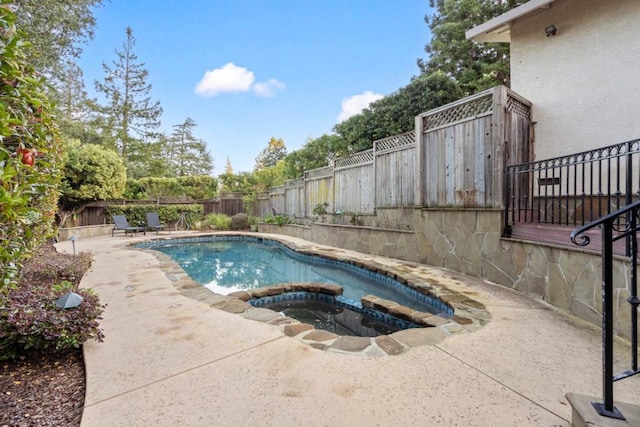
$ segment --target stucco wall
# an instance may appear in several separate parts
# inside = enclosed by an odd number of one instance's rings
[[[446,268],[497,283],[512,288],[549,303],[558,308],[597,325],[601,325],[601,261],[599,255],[587,252],[580,248],[567,248],[501,238],[502,211],[498,210],[416,209],[413,213],[412,231],[314,223],[309,227],[266,224],[259,224],[259,232],[290,235],[322,244]],[[626,300],[630,295],[629,264],[617,258],[614,262],[616,333],[628,338],[630,334],[630,307]],[[397,214],[406,216],[406,210]]]
[[[640,138],[640,79],[637,72],[640,67],[640,6],[638,0],[557,0],[551,7],[532,14],[513,23],[511,30],[511,65],[512,89],[533,102],[532,119],[537,122],[535,129],[535,153],[538,160],[564,155]],[[544,28],[553,24],[557,29],[557,35],[546,37]]]

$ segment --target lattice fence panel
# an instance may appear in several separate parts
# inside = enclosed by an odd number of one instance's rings
[[[517,99],[512,97],[508,97],[506,104],[506,111],[513,113],[527,119],[530,119],[531,110],[530,106],[523,103]]]
[[[280,185],[280,186],[271,187],[270,190],[270,194],[273,195],[284,195],[285,191],[285,187],[284,185]]]
[[[307,171],[304,172],[304,179],[308,180],[311,179],[317,179],[329,177],[333,176],[333,167],[331,166],[327,166],[325,167],[319,168]]]
[[[435,112],[424,117],[424,131],[460,121],[469,118],[485,113],[491,112],[493,103],[492,94],[488,94],[488,95],[475,99],[463,104],[454,106],[445,110]]]
[[[374,158],[373,149],[360,152],[344,157],[336,159],[335,164],[335,168],[342,168],[361,165],[373,162]]]
[[[408,147],[415,145],[415,132],[411,131],[403,134],[393,136],[386,138],[380,140],[374,141],[375,150],[378,152],[390,151],[403,148]]]
[[[286,180],[284,184],[286,188],[287,187],[295,187],[304,186],[304,178],[298,178],[296,179]]]

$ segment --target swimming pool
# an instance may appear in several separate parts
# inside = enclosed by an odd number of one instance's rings
[[[343,298],[355,306],[361,306],[360,301],[363,296],[371,294],[397,303],[413,309],[447,316],[453,314],[453,310],[447,305],[436,298],[419,292],[386,275],[344,262],[297,252],[276,241],[248,236],[204,236],[196,238],[156,240],[139,244],[138,247],[153,249],[166,254],[182,267],[191,279],[217,293],[225,295],[233,292],[283,283],[310,282],[340,285],[344,290]]]

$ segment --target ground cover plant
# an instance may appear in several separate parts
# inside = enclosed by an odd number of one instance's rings
[[[30,349],[16,352],[13,358],[0,361],[0,426],[79,426],[81,418],[85,392],[85,375],[81,348],[73,345],[53,352],[53,344],[46,350]],[[52,244],[47,244],[34,253],[33,257],[26,261],[18,281],[18,288],[31,289],[26,293],[33,294],[33,289],[54,288],[53,283],[67,282],[62,287],[70,286],[75,289],[91,263],[91,254],[83,253],[76,256],[57,253]],[[98,304],[95,300],[92,310],[99,309]]]

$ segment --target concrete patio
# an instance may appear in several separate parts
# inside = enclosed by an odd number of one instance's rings
[[[595,396],[601,396],[601,337],[598,329],[528,297],[499,286],[468,277],[461,282],[459,276],[434,267],[433,272],[451,278],[451,285],[485,305],[492,320],[474,332],[450,335],[435,345],[416,345],[399,355],[377,357],[322,351],[283,333],[281,327],[252,320],[210,306],[205,300],[191,298],[178,291],[154,254],[126,248],[128,243],[158,237],[151,235],[131,237],[96,237],[75,241],[76,251],[92,251],[94,258],[93,266],[80,285],[93,288],[107,305],[101,324],[106,336],[105,343],[87,342],[84,347],[87,387],[82,426],[330,426],[416,425],[487,426],[570,426],[572,410],[565,396],[569,392]],[[640,392],[639,376],[615,384],[616,401],[638,404]],[[617,371],[628,369],[628,344],[617,342]],[[71,241],[58,243],[58,250],[72,252]],[[286,237],[300,245],[306,242]],[[605,425],[634,425],[622,423]]]

